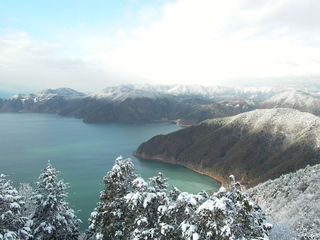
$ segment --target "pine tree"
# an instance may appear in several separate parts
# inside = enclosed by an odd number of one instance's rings
[[[137,176],[134,171],[134,167],[131,159],[124,159],[120,156],[115,161],[114,165],[104,178],[103,180],[105,188],[100,194],[100,201],[94,212],[91,213],[89,220],[89,224],[88,236],[94,239],[129,239],[125,237],[130,233],[134,217],[133,212],[127,210],[127,206],[123,197],[132,190],[132,181],[137,178]]]
[[[34,212],[34,205],[32,201],[31,197],[33,193],[33,189],[30,185],[29,183],[20,183],[19,190],[19,195],[23,198],[21,199],[25,202],[24,207],[22,213],[23,216],[29,218]]]
[[[135,212],[135,220],[133,226],[133,230],[130,239],[169,239],[164,237],[163,231],[161,231],[164,227],[159,220],[160,219],[164,209],[166,209],[170,202],[167,180],[162,173],[158,173],[158,175],[149,179],[149,182],[145,184],[138,184],[143,186],[145,185],[149,187],[145,188],[134,188],[134,190],[131,194],[127,194],[125,197],[127,200],[126,204],[129,205],[130,210]],[[132,181],[136,182],[139,178]],[[139,182],[143,182],[140,179]]]
[[[68,202],[65,201],[67,194],[66,190],[67,186],[62,180],[58,180],[58,173],[48,160],[47,166],[39,176],[40,181],[36,182],[37,187],[32,197],[35,205],[35,211],[31,218],[32,222],[31,228],[34,239],[44,240],[48,239],[65,240],[77,239],[79,232],[79,226],[82,222],[76,218],[75,212],[69,206]]]
[[[22,213],[24,210],[24,203],[21,196],[18,194],[17,190],[12,187],[10,181],[5,179],[5,175],[0,174],[0,239],[3,240],[27,239],[31,236],[30,233],[30,229],[26,226],[27,218],[23,217]]]
[[[234,179],[234,175],[230,175],[231,181],[229,191],[222,187],[218,192],[214,194],[198,208],[190,220],[195,226],[195,231],[201,239],[219,239],[223,240],[236,239],[268,239],[268,235],[271,228],[270,224],[264,224],[265,216],[261,208],[249,199],[247,195],[237,188],[237,184]]]
[[[269,226],[264,224],[265,217],[260,207],[256,205],[242,192],[238,188],[233,176],[231,178],[230,190],[222,189],[210,197],[205,191],[197,194],[184,193],[175,188],[169,192],[167,180],[161,172],[147,182],[134,173],[133,163],[130,159],[117,158],[112,170],[104,177],[105,190],[101,192],[100,202],[95,210],[91,215],[88,239],[98,239],[102,240],[113,239],[157,239],[161,240],[170,239],[219,239],[223,240],[236,239],[268,239]]]

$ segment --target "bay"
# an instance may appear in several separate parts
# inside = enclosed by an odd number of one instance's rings
[[[169,123],[143,123],[139,124],[125,123],[84,124],[81,119],[65,117],[54,114],[20,113],[0,113],[0,172],[6,175],[13,183],[14,187],[18,187],[20,182],[29,182],[33,187],[41,172],[45,168],[48,161],[60,172],[59,178],[70,184],[68,201],[73,209],[80,210],[76,215],[83,221],[82,230],[87,227],[87,219],[99,200],[99,194],[103,188],[102,179],[111,168],[116,158],[121,155],[125,158],[132,158],[136,172],[146,180],[161,171],[169,180],[169,184],[177,187],[182,191],[196,193],[202,190],[215,191],[220,187],[220,182],[208,177],[191,171],[185,167],[154,161],[138,159],[132,156],[133,151],[143,142],[158,134],[165,134],[181,129],[177,125]]]

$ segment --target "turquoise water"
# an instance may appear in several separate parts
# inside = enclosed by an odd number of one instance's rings
[[[47,160],[60,172],[59,178],[70,184],[68,200],[74,210],[82,210],[76,214],[84,222],[82,229],[87,228],[87,219],[99,200],[99,194],[103,188],[102,179],[111,168],[116,157],[120,156],[132,158],[137,173],[145,179],[154,176],[159,172],[164,173],[169,179],[169,183],[177,187],[182,191],[196,193],[202,190],[210,190],[215,191],[220,187],[220,183],[206,176],[198,174],[180,166],[153,161],[136,159],[132,155],[133,151],[143,142],[156,135],[170,133],[181,128],[171,123],[160,123],[128,124],[122,123],[88,124],[83,123],[81,119],[70,118],[52,114],[8,113],[0,113],[0,173],[8,175],[8,179],[12,180],[15,187],[18,187],[20,182],[28,182],[32,184],[37,181],[42,169],[46,167]]]

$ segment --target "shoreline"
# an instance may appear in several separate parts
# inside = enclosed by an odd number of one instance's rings
[[[190,170],[199,174],[207,176],[219,182],[220,182],[221,186],[219,187],[225,187],[227,184],[226,180],[222,177],[218,175],[211,172],[203,171],[196,169],[190,165],[178,163],[172,160],[161,158],[163,157],[154,157],[137,154],[134,151],[133,155],[134,157],[146,160],[157,161],[172,164],[182,166],[187,168]]]

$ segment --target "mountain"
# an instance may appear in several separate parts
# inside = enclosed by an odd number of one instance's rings
[[[302,90],[306,92],[315,93],[320,92],[320,85],[312,82],[311,84],[304,83],[304,85],[299,84],[295,85],[263,86],[255,87],[257,86],[233,87],[229,87],[213,85],[214,86],[190,85],[175,84],[171,85],[160,85],[138,84],[131,84],[109,87],[97,93],[94,93],[93,96],[105,98],[114,99],[120,95],[123,96],[122,100],[130,95],[134,97],[139,96],[131,93],[137,93],[137,89],[144,97],[146,92],[156,94],[154,93],[164,94],[181,97],[187,97],[209,99],[215,102],[227,100],[239,100],[248,99],[256,101],[263,101],[277,94],[294,90]]]
[[[259,108],[257,102],[250,100],[229,100],[227,101],[223,101],[219,102],[200,106],[186,115],[185,116],[177,117],[180,125],[189,125],[196,124],[208,119],[225,117],[230,116],[236,115],[241,113],[250,111]]]
[[[252,199],[262,208],[269,218],[273,219],[281,224],[285,224],[293,228],[301,234],[309,235],[310,238],[305,237],[304,239],[320,239],[320,223],[319,219],[320,213],[320,206],[319,202],[320,196],[320,187],[319,183],[320,175],[320,164],[312,166],[308,166],[295,172],[289,174],[283,175],[276,179],[267,181],[256,186],[248,190],[247,192]],[[287,236],[287,239],[292,239]]]
[[[201,106],[209,105],[212,101],[208,101],[199,99],[185,99],[169,95],[157,94],[148,97],[141,94],[139,97],[129,98],[125,98],[122,96],[111,99],[109,98],[94,98],[91,96],[84,98],[77,102],[61,110],[59,114],[64,115],[74,116],[82,118],[84,122],[90,123],[113,122],[141,122],[164,121],[172,121],[187,116],[190,112],[194,112]]]
[[[261,182],[278,177],[282,174],[288,173],[304,167],[308,164],[313,165],[319,162],[320,126],[320,119],[309,113],[304,113],[297,110],[280,108],[278,109],[261,109],[239,114],[235,116],[208,120],[196,125],[165,135],[158,135],[141,144],[134,153],[135,157],[146,159],[158,160],[185,166],[191,169],[211,176],[223,182],[232,174],[243,182],[253,186]]]
[[[75,98],[84,97],[86,94],[79,92],[69,88],[60,88],[56,89],[47,89],[39,92],[35,94],[38,99],[47,99],[55,97]]]
[[[170,86],[132,85],[119,85],[121,86],[107,88],[102,91],[91,94],[72,105],[61,110],[59,114],[84,118],[84,122],[92,123],[107,122],[136,122],[165,121],[169,120],[173,121],[177,121],[182,125],[189,125],[197,123],[207,119],[228,116],[256,109],[256,105],[254,101],[250,100],[246,100],[241,97],[234,96],[235,99],[239,98],[242,100],[232,100],[216,103],[208,96],[215,97],[208,93],[204,87],[198,86],[184,86],[178,85],[174,87]],[[215,88],[220,91],[222,88]]]
[[[61,88],[57,89],[47,89],[42,91],[35,94],[18,94],[10,98],[6,99],[0,99],[0,112],[29,112],[52,113],[56,113],[70,104],[72,104],[77,100],[85,96],[85,94],[76,91],[72,89],[66,88]]]
[[[19,94],[7,99],[0,99],[0,112],[23,112],[58,113],[62,115],[77,117],[88,123],[115,122],[139,122],[162,121],[175,121],[182,125],[189,125],[196,124],[206,119],[230,116],[260,108],[268,108],[281,107],[282,105],[271,101],[276,101],[274,96],[296,88],[294,85],[285,86],[253,87],[240,87],[236,88],[217,86],[185,85],[151,85],[145,84],[137,85],[130,84],[110,87],[98,92],[90,94],[84,94],[68,88],[52,89],[48,89],[31,95]],[[310,102],[309,106],[304,108],[313,113],[317,114],[319,104],[312,100],[308,102],[301,91],[299,96],[295,98],[303,103]],[[320,90],[319,86],[314,84],[304,87],[314,93]],[[291,106],[287,105],[283,107],[293,107],[298,104],[294,104]],[[304,93],[310,97],[315,95]],[[269,102],[265,99],[272,97]],[[261,100],[266,100],[261,104]]]
[[[291,108],[299,110],[299,111],[308,112],[312,113],[316,115],[320,115],[320,96],[318,95],[308,93],[301,91],[293,90],[295,91],[289,91],[282,93],[276,95],[262,102],[261,105],[262,108]]]

